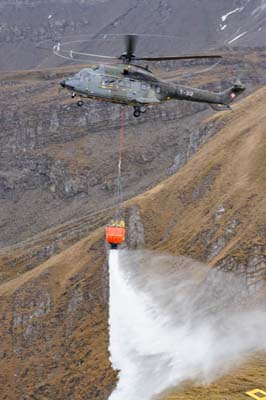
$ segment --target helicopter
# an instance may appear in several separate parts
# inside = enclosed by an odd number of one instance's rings
[[[223,58],[221,55],[213,54],[155,57],[137,57],[135,54],[136,40],[136,35],[126,35],[126,51],[118,57],[107,56],[84,53],[75,53],[90,56],[94,56],[111,59],[120,60],[119,64],[100,64],[82,69],[71,77],[67,78],[60,82],[61,87],[68,90],[72,93],[72,99],[78,95],[80,99],[77,101],[77,105],[81,107],[85,102],[81,98],[86,98],[105,101],[134,107],[133,116],[138,117],[145,112],[149,106],[172,100],[185,100],[194,102],[207,103],[216,111],[228,110],[233,100],[245,90],[245,86],[239,81],[225,91],[217,93],[192,87],[188,87],[177,84],[167,82],[156,77],[149,68],[149,66],[142,67],[135,62],[142,61],[150,62],[157,61],[178,60]]]

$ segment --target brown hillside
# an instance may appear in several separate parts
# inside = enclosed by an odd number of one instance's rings
[[[68,91],[61,90],[59,96],[60,81],[78,71],[82,66],[74,65],[61,68],[53,68],[37,70],[0,73],[1,96],[0,101],[1,117],[0,148],[0,248],[20,243],[50,228],[57,228],[59,224],[67,223],[71,220],[86,216],[114,205],[117,180],[117,157],[119,146],[120,106],[108,103],[86,100],[83,107],[78,107]],[[126,126],[123,157],[123,175],[122,179],[124,199],[129,199],[146,191],[183,166],[200,145],[214,133],[201,127],[201,121],[214,112],[205,104],[177,101],[172,101],[152,107],[138,119],[134,118],[132,107],[127,107],[125,116]],[[245,95],[266,83],[265,66],[265,53],[264,49],[242,50],[231,52],[224,52],[220,65],[211,69],[212,63],[207,64],[180,62],[163,66],[156,64],[151,67],[156,76],[181,83],[188,86],[192,85],[215,91],[226,90],[240,73],[243,83],[247,85]],[[85,231],[83,237],[90,232]]]
[[[227,254],[234,255],[240,259],[246,259],[247,254],[256,246],[265,246],[265,223],[266,203],[265,198],[266,182],[265,178],[266,166],[266,156],[265,99],[266,89],[263,88],[234,106],[234,112],[217,115],[210,120],[215,123],[223,122],[224,128],[204,146],[197,153],[180,172],[160,184],[150,191],[138,197],[136,201],[139,205],[145,222],[145,239],[149,247],[176,253],[189,254],[201,260],[208,260],[215,264]],[[221,243],[218,250],[213,252],[213,243]]]
[[[249,294],[258,289],[264,289],[264,299],[266,292],[266,203],[265,199],[266,187],[266,130],[265,99],[266,89],[263,88],[234,107],[234,113],[215,116],[211,120],[216,123],[222,120],[225,127],[203,147],[180,172],[137,199],[145,225],[145,238],[147,247],[177,254],[187,254],[195,258],[245,275]],[[206,388],[185,389],[165,399],[225,399],[238,399],[245,398],[245,392],[257,387],[266,390],[266,359],[258,357],[231,375]]]
[[[75,399],[106,400],[115,382],[115,373],[111,370],[108,359],[108,336],[107,317],[108,295],[108,273],[103,235],[103,229],[98,229],[82,240],[43,263],[27,269],[31,257],[35,257],[31,247],[37,246],[34,241],[1,252],[1,262],[4,275],[0,289],[1,334],[0,355],[0,390],[2,399]],[[234,106],[234,113],[219,114],[206,122],[212,126],[223,126],[219,133],[203,146],[179,172],[147,192],[125,203],[125,210],[129,225],[129,244],[135,247],[138,243],[138,233],[144,225],[145,247],[175,254],[185,254],[195,258],[245,275],[247,284],[247,294],[259,289],[265,299],[266,275],[266,225],[265,179],[266,171],[266,89],[264,88]],[[257,387],[266,390],[266,359],[261,354],[238,370],[206,388],[195,388],[187,387],[166,398],[187,399],[237,399],[245,398],[244,392]],[[51,231],[51,243],[48,232],[44,238],[51,246],[55,236]],[[69,235],[76,229],[77,223],[68,224]],[[88,217],[83,224],[90,224]],[[104,221],[104,212],[99,217]],[[61,226],[57,231],[64,232]],[[110,211],[106,210],[106,218]],[[15,262],[17,256],[20,263]]]

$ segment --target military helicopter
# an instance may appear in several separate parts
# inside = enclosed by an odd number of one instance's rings
[[[60,82],[60,86],[72,92],[72,98],[79,96],[80,98],[76,104],[81,107],[84,103],[82,98],[86,98],[111,102],[134,107],[133,115],[137,117],[146,112],[148,106],[171,100],[185,100],[189,101],[207,103],[216,111],[220,111],[230,109],[231,102],[246,89],[240,82],[236,82],[233,86],[224,92],[216,93],[196,88],[183,86],[173,83],[169,83],[158,78],[152,73],[148,66],[143,67],[135,63],[141,61],[151,62],[153,61],[178,60],[223,58],[222,56],[214,54],[206,55],[193,55],[157,57],[138,57],[135,55],[136,39],[136,35],[126,35],[126,51],[118,57],[105,56],[86,53],[75,53],[90,56],[95,56],[104,58],[120,60],[120,64],[101,64],[82,69],[73,76]]]

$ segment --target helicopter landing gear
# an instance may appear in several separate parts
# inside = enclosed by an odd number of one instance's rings
[[[141,106],[140,109],[141,113],[145,113],[147,110],[146,106]]]
[[[140,116],[141,112],[139,108],[135,108],[134,113],[133,112],[134,117],[138,118]]]
[[[77,103],[77,104],[79,107],[83,106],[84,102],[81,100],[80,99]]]
[[[71,96],[71,98],[75,98],[76,97],[76,93],[73,92]]]
[[[148,109],[144,106],[135,106],[134,108],[134,112],[133,114],[136,118],[139,117],[141,113],[145,113],[147,110]]]

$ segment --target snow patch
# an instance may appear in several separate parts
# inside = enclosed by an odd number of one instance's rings
[[[247,34],[247,30],[246,32],[244,32],[233,38],[232,40],[228,41],[228,44],[230,44],[234,42],[242,37]]]
[[[236,8],[236,9],[229,12],[221,17],[222,21],[225,22],[227,20],[228,16],[229,16],[237,12],[242,12],[244,8],[245,7],[239,7],[241,8]]]
[[[227,28],[227,25],[226,24],[222,25],[224,24],[220,24],[220,30],[222,31]]]

